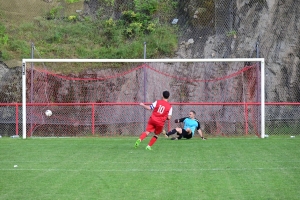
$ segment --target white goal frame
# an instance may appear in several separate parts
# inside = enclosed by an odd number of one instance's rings
[[[57,62],[66,63],[70,62],[79,63],[102,63],[151,63],[157,62],[166,63],[190,62],[250,62],[260,62],[261,72],[261,102],[261,138],[265,137],[265,58],[226,58],[222,59],[22,59],[22,133],[23,139],[26,139],[26,99],[26,63],[52,63]]]

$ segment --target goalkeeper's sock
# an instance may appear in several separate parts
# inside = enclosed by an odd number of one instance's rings
[[[140,136],[140,138],[139,138],[141,141],[145,139],[147,136],[146,132],[143,132]]]
[[[155,135],[154,135],[149,142],[148,146],[150,146],[151,147],[156,141],[158,137]]]
[[[182,134],[178,134],[178,140],[182,139],[183,135],[182,137]]]
[[[165,135],[169,136],[174,134],[177,133],[176,129],[174,129],[170,131]]]

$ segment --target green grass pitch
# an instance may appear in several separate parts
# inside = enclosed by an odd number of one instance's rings
[[[150,138],[149,135],[137,149],[133,148],[137,137],[95,138],[32,138],[26,139],[0,138],[0,199],[44,199],[59,199],[66,200],[71,199],[128,199],[132,200],[139,199],[159,199],[163,200],[186,199],[192,200],[209,199],[264,199],[268,200],[279,199],[300,199],[300,139],[286,136],[274,137],[263,139],[246,137],[230,138],[210,138],[206,141],[196,138],[185,140],[175,141],[160,137],[154,146],[152,151],[146,151],[145,148]]]

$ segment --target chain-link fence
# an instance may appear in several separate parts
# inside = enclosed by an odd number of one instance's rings
[[[264,57],[266,61],[266,133],[270,135],[275,134],[295,135],[299,118],[297,112],[300,100],[298,78],[300,74],[299,65],[299,10],[300,2],[293,0],[283,1],[279,0],[269,1],[254,0],[246,1],[204,0],[198,1],[190,0],[186,1],[162,1],[172,9],[166,11],[153,14],[158,21],[179,27],[177,57],[184,59],[193,58]],[[224,82],[216,86],[185,81],[189,79],[194,80],[208,80],[206,76],[223,77],[238,71],[237,68],[222,67],[198,70],[187,67],[176,72],[177,68],[174,68],[171,74],[180,75],[181,79],[171,82],[169,86],[173,94],[177,94],[175,102],[187,103],[187,105],[174,105],[177,110],[184,110],[177,117],[185,115],[191,107],[197,111],[205,133],[213,135],[235,135],[255,134],[260,126],[258,120],[260,115],[255,105],[243,105],[229,106],[211,105],[198,105],[199,102],[241,102],[236,99],[244,96],[247,101],[242,102],[258,102],[259,98],[258,89],[253,90],[257,76],[254,72],[245,72],[235,85],[229,86]],[[34,96],[28,95],[28,102],[37,103],[50,103],[54,101],[76,103],[136,102],[143,101],[150,102],[158,98],[164,83],[151,90],[151,82],[143,86],[137,87],[141,82],[150,80],[156,82],[167,77],[154,76],[152,71],[147,73],[140,68],[141,74],[146,73],[148,79],[132,76],[127,83],[122,77],[108,83],[98,83],[98,87],[90,89],[89,99],[84,95],[79,95],[79,88],[84,94],[92,87],[91,80],[85,85],[80,84],[70,87],[72,80],[63,84],[47,75],[48,80],[34,87],[40,88]],[[137,135],[144,127],[144,116],[141,124],[140,119],[134,119],[129,123],[124,119],[128,116],[120,117],[120,123],[113,128],[97,118],[88,122],[80,123],[75,121],[80,118],[77,109],[88,114],[86,120],[92,118],[93,112],[98,113],[101,105],[78,105],[73,108],[66,106],[61,109],[50,104],[45,104],[54,110],[52,118],[46,118],[44,114],[45,105],[43,104],[34,109],[28,108],[29,113],[35,113],[36,116],[28,116],[28,135],[40,135],[43,131],[45,135],[58,134],[74,135],[105,134]],[[109,6],[103,7],[104,1],[92,0],[70,3],[66,0],[62,1],[50,0],[35,0],[25,3],[15,0],[8,1],[0,0],[2,13],[11,18],[15,16],[15,21],[21,21],[26,18],[34,20],[38,13],[44,16],[52,14],[64,19],[75,14],[79,16],[90,15],[100,19],[120,18],[123,11],[131,8],[133,1],[105,1],[114,3]],[[2,135],[12,135],[20,132],[20,117],[21,111],[17,104],[7,105],[1,104],[1,125]],[[46,122],[50,124],[59,124],[55,118],[55,113],[60,113],[69,109],[76,116],[65,116],[61,119],[68,122],[66,126],[60,125],[62,131],[55,132],[51,131],[51,127],[36,122]],[[116,72],[108,71],[103,74],[91,70],[80,76],[89,77],[110,76],[114,77]],[[121,113],[127,113],[119,110],[125,108],[138,112],[136,106],[130,105],[115,105]],[[52,91],[46,94],[44,88],[49,86],[51,82],[55,83]],[[113,94],[121,92],[125,92],[121,98],[116,98]],[[242,82],[248,82],[248,87],[240,87]],[[236,119],[231,118],[229,113],[235,113]],[[28,80],[28,88],[32,88],[32,82]],[[75,95],[73,100],[69,101],[72,95]],[[43,98],[47,100],[42,102],[38,101]],[[233,94],[231,89],[237,87]],[[127,99],[131,94],[134,98]],[[214,113],[207,112],[214,109]],[[289,101],[296,103],[290,105]],[[15,10],[9,10],[12,6]],[[26,14],[22,8],[26,8]],[[17,12],[18,16],[12,15]],[[220,92],[219,88],[225,89]],[[176,126],[171,123],[170,127]],[[120,71],[116,74],[124,73]],[[211,119],[216,119],[211,123]],[[147,120],[148,112],[145,117]]]
[[[261,125],[260,112],[259,80],[256,73],[257,66],[241,63],[237,63],[230,73],[220,73],[218,77],[210,71],[216,67],[220,70],[228,64],[189,63],[171,65],[164,63],[146,64],[141,64],[136,67],[128,66],[115,69],[105,69],[101,72],[92,73],[87,77],[68,76],[52,73],[44,69],[37,69],[32,72],[29,68],[27,75],[27,136],[32,137],[42,136],[53,137],[85,136],[94,135],[98,136],[137,135],[144,130],[150,113],[139,107],[138,102],[144,101],[150,103],[160,98],[162,90],[166,88],[171,92],[172,105],[174,110],[173,119],[185,117],[190,110],[195,110],[203,131],[208,136],[223,136],[260,135],[260,129]],[[299,103],[276,103],[266,103],[265,113],[266,135],[297,135],[298,124],[300,115],[298,111]],[[8,103],[0,105],[1,135],[8,136],[22,133],[22,110],[21,103]],[[165,129],[169,130],[177,125],[171,120],[165,124]],[[45,111],[49,109],[53,112],[52,116],[46,116]],[[190,68],[186,72],[186,67]]]

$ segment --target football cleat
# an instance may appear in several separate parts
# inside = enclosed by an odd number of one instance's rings
[[[170,136],[167,135],[165,130],[163,130],[162,133],[166,139],[167,138]]]
[[[139,138],[135,143],[134,147],[137,148],[139,145],[141,141]]]
[[[146,150],[152,150],[151,146],[147,145]]]

